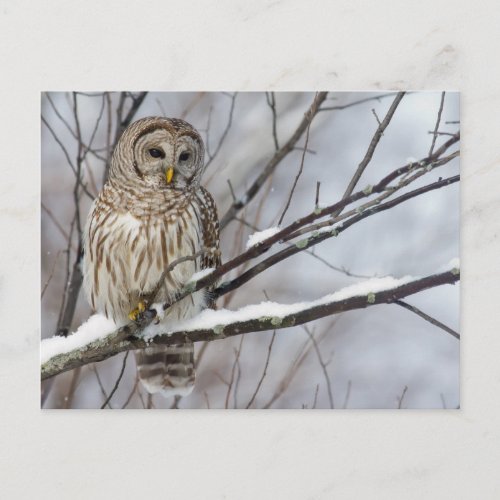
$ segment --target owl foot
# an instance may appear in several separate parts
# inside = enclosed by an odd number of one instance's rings
[[[147,307],[147,303],[144,301],[140,301],[137,306],[137,308],[131,311],[128,315],[128,316],[131,321],[135,321],[139,320],[142,315],[143,312],[146,311]]]

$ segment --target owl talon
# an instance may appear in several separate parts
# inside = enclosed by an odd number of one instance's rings
[[[147,305],[145,301],[140,301],[137,306],[137,308],[131,311],[128,315],[129,319],[132,321],[138,321],[141,317],[143,312],[147,310]]]

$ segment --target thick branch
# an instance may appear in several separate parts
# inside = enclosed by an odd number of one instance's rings
[[[188,338],[193,342],[218,340],[246,333],[286,328],[302,324],[328,316],[356,309],[360,309],[379,304],[389,304],[408,296],[430,288],[446,284],[453,284],[459,280],[460,275],[458,270],[452,270],[443,273],[431,275],[424,278],[414,280],[391,289],[381,291],[330,302],[316,301],[295,312],[278,317],[272,317],[264,316],[245,321],[239,321],[202,329],[187,331],[177,331],[170,333],[156,336],[148,343],[136,337],[145,327],[133,324],[120,328],[106,337],[90,343],[83,347],[63,354],[56,355],[43,364],[41,368],[42,379],[46,379],[65,371],[94,362],[101,361],[124,351],[143,348],[154,345],[170,345],[183,342]],[[117,338],[124,339],[117,342]]]

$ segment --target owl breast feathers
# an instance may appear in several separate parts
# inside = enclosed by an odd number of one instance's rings
[[[194,128],[183,120],[152,117],[136,121],[125,130],[113,153],[108,180],[91,208],[84,231],[84,286],[89,302],[93,309],[111,318],[119,325],[127,323],[130,314],[145,297],[160,286],[155,302],[165,302],[175,297],[195,272],[220,265],[219,228],[216,207],[212,197],[200,184],[204,168],[204,146],[201,138]],[[207,291],[200,291],[181,300],[169,308],[162,321],[167,324],[173,320],[188,319],[207,306]],[[167,267],[181,257],[197,256],[178,264],[166,274],[163,283],[158,282]]]

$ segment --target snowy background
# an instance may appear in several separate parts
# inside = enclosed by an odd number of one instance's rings
[[[316,340],[330,380],[335,408],[396,408],[404,391],[403,408],[456,408],[459,404],[459,341],[397,305],[382,305],[321,320],[307,326]],[[341,235],[316,247],[315,253],[334,266],[347,269],[354,277],[335,270],[303,252],[267,270],[228,297],[220,299],[220,305],[232,309],[269,299],[282,304],[313,300],[369,277],[390,275],[399,278],[406,275],[421,276],[436,272],[459,253],[459,186],[455,184],[420,197],[362,221]],[[314,152],[305,156],[304,170],[284,222],[288,223],[314,209],[316,182],[321,181],[320,206],[339,200],[378,126],[372,108],[381,119],[394,99],[390,97],[341,110],[320,112],[311,126],[308,148]],[[42,288],[42,338],[53,336],[60,310],[67,265],[64,251],[74,210],[72,190],[74,177],[61,150],[46,128],[42,125],[42,240],[41,244]],[[205,174],[204,183],[216,199],[221,216],[232,202],[227,182],[229,178],[237,195],[242,195],[273,154],[272,115],[264,93],[238,93],[231,126],[222,147]],[[255,390],[264,367],[272,332],[262,332],[209,343],[202,357],[193,394],[178,401],[179,408],[206,408],[245,407]],[[266,377],[252,407],[293,408],[330,408],[325,373],[307,332],[301,326],[276,332]],[[360,188],[377,181],[410,158],[423,158],[428,154],[440,100],[440,92],[420,92],[406,95],[381,141],[370,164],[359,183]],[[149,93],[136,117],[163,114],[174,117],[183,116],[205,136],[208,124],[210,149],[214,151],[227,123],[231,97],[222,93]],[[70,390],[72,408],[98,408],[114,385],[121,368],[123,354],[82,370],[76,380],[70,372],[55,379],[45,408],[65,408]],[[282,160],[271,181],[240,216],[260,230],[276,225],[301,162],[301,151],[296,150]],[[459,286],[445,286],[409,297],[407,301],[458,331]],[[281,146],[294,131],[315,95],[311,93],[276,93],[277,131]],[[221,234],[223,260],[227,260],[244,249],[252,229],[233,221]],[[84,138],[89,139],[101,106],[101,98],[79,96],[79,115]],[[43,95],[42,113],[74,158],[76,154],[76,142]],[[135,363],[130,355],[124,376],[110,404],[119,409],[127,400],[135,384]],[[459,120],[459,95],[447,92],[440,130],[454,133],[459,125],[443,123]],[[50,97],[63,117],[73,125],[70,94],[52,93]],[[90,155],[86,178],[100,188],[104,163]],[[355,93],[330,93],[328,104],[340,105],[379,94]],[[420,185],[458,172],[458,160],[426,175]],[[73,331],[92,314],[81,295],[73,323]],[[139,387],[132,396],[126,408],[142,408],[146,397]],[[105,144],[107,116],[99,126],[94,145],[100,148]],[[171,407],[172,401],[156,396],[152,402],[155,408]],[[80,206],[85,218],[91,199],[84,197]],[[227,384],[233,372],[234,383],[229,398]],[[234,358],[243,338],[237,365]],[[119,96],[111,95],[116,106]]]

